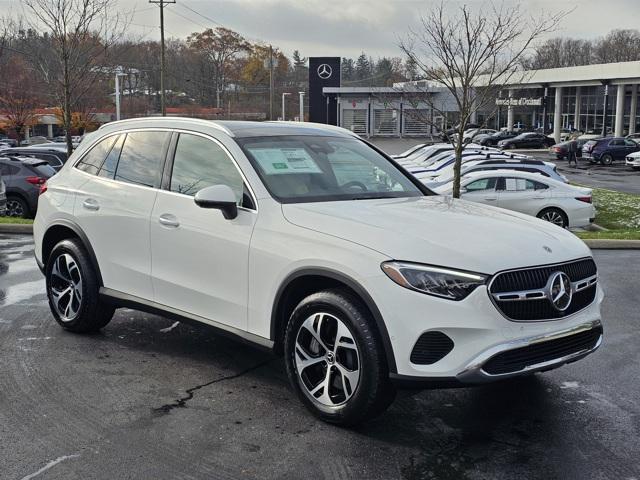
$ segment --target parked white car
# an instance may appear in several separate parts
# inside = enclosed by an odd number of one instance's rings
[[[180,320],[200,322],[251,343],[283,353],[288,377],[299,398],[314,414],[327,421],[343,425],[354,424],[385,411],[398,386],[433,386],[434,382],[476,384],[552,369],[592,353],[602,343],[601,300],[596,265],[588,247],[570,232],[528,216],[467,201],[438,196],[354,134],[340,128],[308,123],[230,122],[158,117],[109,123],[83,141],[58,174],[43,186],[34,227],[36,260],[44,273],[52,316],[65,329],[74,332],[96,331],[107,325],[118,307],[137,308]]]
[[[596,212],[592,200],[592,190],[574,186],[551,179],[540,174],[506,169],[500,170],[467,173],[461,181],[461,195],[464,200],[487,204],[537,217],[563,228],[587,226],[594,222]],[[452,184],[448,184],[432,189],[440,194],[451,194]]]
[[[631,153],[625,157],[625,162],[626,166],[628,166],[634,169],[640,169],[640,150],[639,152],[635,152]]]

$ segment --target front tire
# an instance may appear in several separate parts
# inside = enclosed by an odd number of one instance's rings
[[[114,313],[114,307],[101,302],[98,295],[99,283],[97,274],[83,245],[77,239],[67,239],[60,242],[54,247],[47,261],[45,272],[47,293],[51,311],[55,319],[64,329],[78,333],[85,333],[98,331],[109,323]]]
[[[289,320],[285,335],[285,360],[288,377],[299,398],[312,413],[327,422],[344,426],[353,425],[372,418],[383,412],[395,398],[395,390],[390,382],[383,348],[370,314],[359,299],[346,291],[338,290],[326,290],[308,296],[294,310]]]
[[[557,208],[548,208],[541,211],[536,217],[554,224],[562,228],[566,228],[568,225],[568,218],[565,212]]]
[[[613,158],[610,154],[606,154],[602,156],[600,161],[602,165],[611,165],[613,162]]]

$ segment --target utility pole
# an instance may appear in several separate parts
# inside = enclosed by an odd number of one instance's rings
[[[300,122],[304,122],[304,98],[305,92],[300,90],[299,95],[299,120]]]
[[[161,53],[160,76],[161,102],[161,112],[162,116],[166,116],[166,95],[164,83],[165,65],[165,47],[164,24],[164,7],[168,4],[175,4],[177,0],[149,0],[149,3],[158,4],[160,8],[160,20],[161,42]]]
[[[273,121],[273,108],[274,86],[274,77],[273,73],[274,71],[273,50],[272,45],[269,45],[269,68],[270,90],[270,115],[269,119]]]

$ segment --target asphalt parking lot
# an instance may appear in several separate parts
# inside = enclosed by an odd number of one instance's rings
[[[35,264],[31,236],[0,237],[0,479],[111,479],[115,478],[192,479],[316,478],[321,479],[636,479],[640,477],[640,373],[638,288],[628,288],[639,280],[640,251],[596,251],[595,256],[607,296],[603,310],[606,338],[600,350],[584,360],[531,378],[470,389],[427,391],[401,396],[383,417],[350,431],[326,425],[309,415],[289,389],[281,360],[197,328],[129,310],[120,310],[101,334],[82,336],[62,331],[50,315],[44,292],[44,281]]]

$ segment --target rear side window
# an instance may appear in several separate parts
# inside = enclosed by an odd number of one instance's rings
[[[114,146],[111,149],[100,169],[98,174],[100,177],[114,179],[115,172],[126,135],[120,135]]]
[[[155,188],[159,188],[160,184],[163,155],[171,133],[165,132],[145,132],[132,132],[127,134],[115,172],[115,180],[133,184]]]
[[[93,175],[97,175],[107,155],[111,149],[116,139],[116,135],[111,137],[108,137],[100,141],[76,164],[76,168]]]

